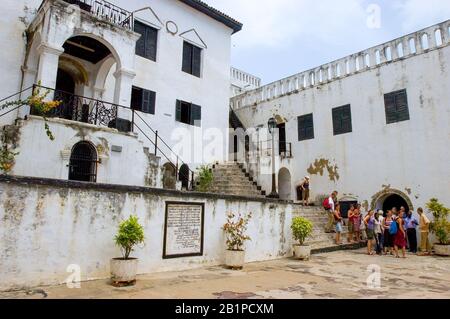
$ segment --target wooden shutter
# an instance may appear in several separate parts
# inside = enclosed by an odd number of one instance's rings
[[[134,26],[134,31],[137,33],[141,34],[141,36],[136,43],[136,55],[138,55],[144,57],[145,55],[145,50],[146,34],[146,30],[145,25],[137,21],[135,21]]]
[[[176,102],[176,121],[181,122],[181,102],[182,101],[178,100]]]
[[[200,77],[201,69],[201,54],[202,50],[200,48],[193,46],[192,57],[192,74],[195,76]]]
[[[314,135],[313,114],[309,114],[302,116],[298,117],[298,137],[299,141],[300,141],[311,139],[314,139]]]
[[[145,57],[151,60],[156,61],[157,47],[157,30],[153,28],[149,27],[147,27],[146,34],[146,42],[145,53]]]
[[[396,110],[397,114],[397,121],[405,121],[410,119],[408,106],[407,99],[406,90],[405,90],[398,92],[395,97]]]
[[[151,114],[155,114],[155,107],[156,93],[152,91],[147,90],[143,90],[142,105],[142,112],[148,113]]]
[[[385,97],[385,104],[386,120],[387,124],[389,124],[397,122],[396,108],[395,104],[395,95],[391,94],[386,94]]]
[[[184,42],[183,47],[183,52],[182,71],[183,71],[187,73],[192,74],[192,50],[193,46],[186,42]]]
[[[201,106],[193,104],[191,106],[190,119],[191,125],[195,125],[196,126],[201,127]]]
[[[332,113],[333,121],[333,127],[334,135],[338,135],[352,132],[351,110],[351,106],[350,105],[347,105],[333,109]]]

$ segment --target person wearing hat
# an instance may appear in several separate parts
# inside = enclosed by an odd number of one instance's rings
[[[302,190],[302,195],[303,205],[305,206],[309,206],[310,187],[310,178],[309,176],[305,176],[304,180],[299,184],[300,189]]]

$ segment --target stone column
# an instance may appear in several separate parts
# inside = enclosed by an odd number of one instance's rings
[[[131,120],[131,113],[130,109],[125,108],[130,108],[132,87],[132,83],[134,78],[137,74],[132,70],[125,69],[121,68],[123,69],[118,70],[113,74],[116,80],[115,85],[114,100],[114,104],[122,106],[123,107],[118,107],[118,117],[124,119]]]
[[[37,75],[36,82],[43,86],[51,89],[55,89],[58,69],[59,60],[59,56],[64,52],[64,49],[52,46],[44,43],[38,47],[39,57],[39,65]]]
[[[450,41],[449,34],[450,28],[449,30],[450,26],[450,25],[448,25],[443,28],[445,29],[441,29],[441,34],[443,41],[443,45],[445,45]]]
[[[23,88],[21,89],[25,89],[32,86],[35,82],[35,81],[37,74],[37,70],[22,67],[22,71],[24,76]],[[23,118],[29,114],[30,112],[30,107],[27,105],[18,109],[18,114],[17,114],[19,118]],[[31,95],[32,93],[32,89],[29,89],[21,94],[20,99],[24,99]]]

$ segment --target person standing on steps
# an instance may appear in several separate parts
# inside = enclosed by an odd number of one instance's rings
[[[301,200],[303,200],[303,206],[309,206],[310,188],[310,178],[309,176],[305,176],[304,180],[298,185],[302,192],[302,196]]]
[[[333,228],[334,224],[334,220],[335,206],[336,208],[335,202],[337,199],[338,192],[334,191],[329,197],[324,200],[323,206],[327,213],[328,219],[327,226],[326,224],[325,231],[326,233],[330,233],[334,232]]]
[[[335,239],[336,245],[341,245],[343,244],[341,240],[341,234],[343,231],[343,219],[341,215],[340,208],[340,204],[337,204],[334,213],[334,220],[336,224],[336,230],[335,228],[336,233],[336,237]]]

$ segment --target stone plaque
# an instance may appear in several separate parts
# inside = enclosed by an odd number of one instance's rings
[[[163,256],[164,259],[173,258],[197,256],[203,256],[204,212],[204,203],[198,203],[172,202],[166,202],[165,223],[164,235]]]

